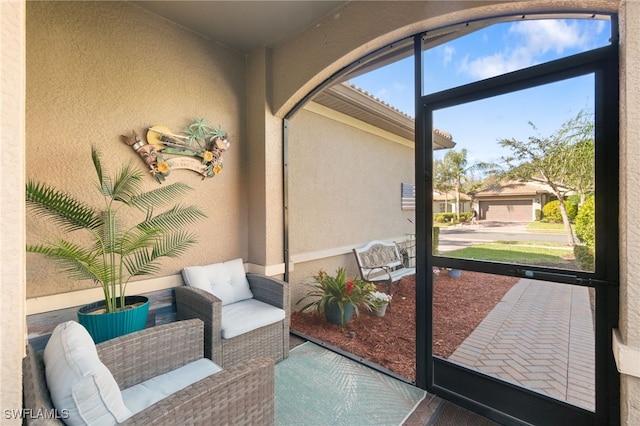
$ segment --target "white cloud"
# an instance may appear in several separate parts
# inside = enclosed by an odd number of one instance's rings
[[[579,25],[577,21],[543,20],[525,21],[512,24],[509,29],[508,33],[524,37],[524,46],[530,50],[532,55],[542,54],[552,49],[558,54],[563,53],[565,49],[579,47],[583,48],[587,46],[590,40],[589,34],[585,30],[584,25]]]
[[[531,66],[543,61],[543,55],[551,51],[558,55],[562,55],[565,51],[573,49],[586,49],[592,44],[593,36],[601,33],[605,27],[605,23],[600,21],[586,25],[577,21],[547,20],[533,20],[513,23],[508,28],[505,41],[507,45],[502,51],[472,59],[467,55],[462,59],[459,70],[478,79],[487,78],[507,72]]]
[[[452,59],[455,52],[455,48],[451,46],[445,46],[443,50],[443,64],[446,66]]]

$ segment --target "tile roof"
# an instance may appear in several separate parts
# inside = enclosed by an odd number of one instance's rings
[[[530,181],[528,182],[511,181],[507,182],[504,182],[493,185],[470,192],[476,197],[501,196],[513,196],[517,195],[521,196],[528,195],[534,195],[544,193],[552,193],[552,192],[548,185],[542,183]]]

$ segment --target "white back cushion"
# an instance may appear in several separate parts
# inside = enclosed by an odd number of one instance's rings
[[[222,302],[223,306],[242,300],[253,298],[245,273],[242,259],[236,259],[231,261],[201,266],[195,266],[187,267],[182,270],[183,279],[186,285],[202,289],[218,297]]]
[[[234,288],[235,302],[248,299],[252,299],[253,295],[250,288],[249,283],[246,277],[246,272],[244,268],[244,264],[242,258],[224,262],[225,265],[231,277],[231,284]]]
[[[64,421],[69,425],[110,425],[122,422],[133,415],[124,404],[120,390],[113,376],[104,364],[99,359],[94,342],[84,327],[75,321],[69,321],[56,326],[46,346],[43,354],[47,384],[53,404],[57,410],[68,410],[69,417]]]

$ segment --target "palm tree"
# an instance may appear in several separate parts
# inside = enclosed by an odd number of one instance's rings
[[[448,206],[448,200],[449,192],[453,189],[452,178],[450,171],[443,159],[434,159],[433,166],[433,189],[444,194],[445,196],[445,205]],[[446,207],[444,211],[449,211]]]
[[[176,205],[159,213],[153,210],[180,197],[191,189],[186,184],[176,183],[145,192],[140,191],[141,182],[145,174],[127,164],[114,177],[104,176],[99,151],[92,147],[92,157],[98,180],[97,188],[104,197],[104,208],[98,208],[79,201],[69,194],[41,183],[29,181],[26,186],[26,207],[37,216],[46,218],[58,225],[65,238],[57,237],[47,244],[27,245],[27,252],[37,253],[52,259],[70,279],[77,280],[91,279],[96,284],[102,286],[107,312],[115,312],[118,306],[124,307],[126,285],[132,277],[156,273],[160,271],[159,259],[165,257],[178,257],[196,242],[195,236],[181,229],[207,216],[196,207]],[[90,237],[84,246],[67,239],[65,234],[78,230],[86,231]],[[130,222],[131,211],[122,207],[132,208],[140,212],[142,220],[134,226],[127,227],[123,224]],[[121,220],[120,214],[127,214],[126,220]]]
[[[467,154],[467,150],[463,148],[458,152],[454,150],[447,152],[443,160],[446,168],[453,181],[453,185],[456,195],[456,214],[458,222],[460,221],[460,196],[464,184],[468,182],[472,173],[476,171],[486,171],[497,167],[496,164],[480,162],[468,165]]]

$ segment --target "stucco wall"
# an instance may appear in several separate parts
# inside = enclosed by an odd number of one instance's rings
[[[2,141],[0,156],[0,255],[2,259],[0,270],[0,355],[0,408],[2,408],[2,424],[21,425],[19,416],[7,415],[5,410],[20,409],[22,402],[22,385],[21,360],[24,355],[25,318],[24,233],[24,205],[21,201],[24,197],[24,159],[25,117],[24,110],[25,74],[25,33],[23,24],[25,17],[25,4],[19,1],[1,1],[0,6],[0,107],[0,136]]]
[[[314,104],[314,111],[303,109],[296,114],[290,122],[288,146],[289,240],[293,269],[290,279],[292,294],[291,300],[297,300],[298,284],[307,281],[321,267],[332,273],[339,266],[346,267],[350,275],[357,275],[356,263],[350,249],[363,245],[372,240],[401,240],[414,231],[414,211],[401,210],[401,182],[414,183],[414,148],[385,138],[373,127]]]
[[[621,238],[620,253],[620,311],[619,326],[623,343],[636,350],[636,367],[640,362],[640,358],[637,354],[640,349],[640,263],[636,262],[640,255],[640,190],[640,171],[638,167],[640,160],[640,99],[637,94],[640,93],[640,35],[637,30],[640,23],[640,3],[629,1],[622,3],[620,18],[620,33],[621,37],[620,50],[620,80],[621,84],[620,111],[621,132],[620,167],[620,234]],[[621,374],[621,424],[632,425],[640,424],[640,378],[629,375]]]
[[[94,187],[95,175],[90,157],[91,144],[103,152],[103,167],[114,172],[130,160],[142,170],[146,167],[130,147],[121,142],[119,136],[134,130],[143,136],[147,127],[158,123],[167,126],[176,133],[184,131],[193,118],[204,118],[213,125],[227,130],[231,146],[225,154],[224,169],[220,175],[204,180],[194,172],[176,169],[167,177],[167,182],[183,181],[195,189],[180,202],[199,206],[209,218],[192,228],[200,242],[181,258],[163,260],[161,276],[177,273],[186,264],[201,264],[247,256],[247,200],[243,167],[246,154],[245,128],[245,57],[198,36],[131,4],[123,2],[27,2],[27,135],[26,178],[47,182],[72,192],[83,199],[91,194],[91,201],[100,202]],[[27,258],[27,296],[32,297],[94,286],[91,282],[74,283],[59,274],[48,260],[30,253]],[[27,242],[34,243],[44,238],[51,229],[47,223],[29,215],[27,221]],[[149,175],[143,187],[152,188],[159,186]]]

